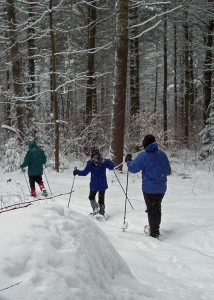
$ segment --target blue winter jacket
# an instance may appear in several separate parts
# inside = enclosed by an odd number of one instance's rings
[[[38,147],[36,141],[31,141],[29,144],[29,150],[25,156],[23,164],[21,165],[23,168],[28,166],[28,174],[29,176],[33,176],[42,175],[43,173],[43,164],[47,163],[46,162],[46,157],[44,151]]]
[[[112,170],[114,169],[114,165],[113,162],[107,159],[104,159],[102,163],[98,165],[97,166],[93,165],[91,160],[88,161],[86,166],[84,170],[78,170],[77,173],[80,176],[86,176],[90,171],[91,173],[91,178],[90,185],[90,189],[96,191],[103,191],[107,189],[108,187],[106,173],[106,169]]]
[[[160,194],[165,193],[167,186],[167,176],[171,174],[171,169],[169,161],[166,154],[162,151],[158,149],[158,144],[155,142],[146,147],[144,152],[140,153],[133,161],[127,161],[128,170],[132,173],[136,173],[142,170],[142,190],[149,194]]]

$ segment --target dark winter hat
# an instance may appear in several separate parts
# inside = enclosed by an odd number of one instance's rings
[[[34,140],[29,143],[29,147],[28,147],[30,151],[32,148],[37,148],[38,147],[36,141]]]
[[[102,158],[100,154],[99,149],[96,147],[95,147],[91,149],[91,158],[92,164],[96,166],[100,164],[101,164],[102,160]]]
[[[144,138],[142,144],[144,148],[145,149],[148,145],[153,143],[157,141],[156,140],[154,136],[150,134],[147,134]]]
[[[91,149],[91,157],[92,159],[95,155],[99,154],[100,156],[99,148],[98,147],[94,147],[92,148]]]

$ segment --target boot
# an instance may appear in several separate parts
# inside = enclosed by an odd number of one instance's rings
[[[105,212],[105,205],[100,205],[99,214],[100,214],[104,216]]]
[[[90,203],[93,210],[94,215],[95,214],[98,213],[98,205],[96,201],[95,200],[91,200]]]
[[[39,185],[41,191],[45,188],[43,182],[40,182]]]
[[[32,197],[36,197],[36,189],[35,188],[31,188],[31,195]]]
[[[47,190],[45,188],[43,182],[40,182],[39,185],[41,191],[43,192],[40,194],[46,197],[48,196]]]

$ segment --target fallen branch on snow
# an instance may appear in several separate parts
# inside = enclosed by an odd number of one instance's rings
[[[0,293],[2,291],[10,288],[18,285],[24,281],[21,281],[17,283],[2,289],[0,289]]]

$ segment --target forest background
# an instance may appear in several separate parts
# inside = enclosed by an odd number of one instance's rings
[[[213,0],[175,0],[169,1],[133,0],[3,0],[0,3],[0,147],[4,170],[11,171],[19,168],[30,140],[35,139],[47,154],[49,163],[57,172],[62,168],[65,161],[71,154],[78,158],[84,159],[89,153],[90,146],[99,146],[104,156],[109,155],[117,166],[121,164],[125,153],[139,151],[143,136],[148,133],[154,134],[161,148],[169,148],[172,153],[179,149],[193,149],[202,160],[209,157],[214,153],[213,75],[213,42],[214,4]]]

